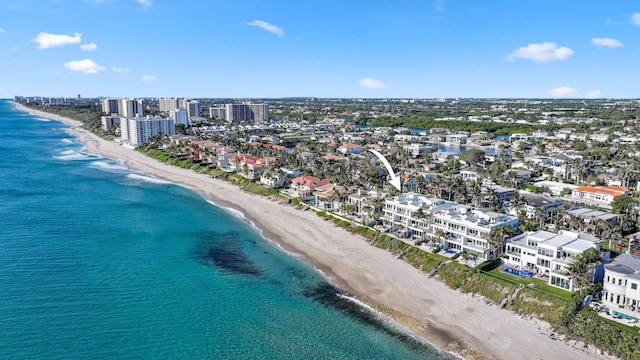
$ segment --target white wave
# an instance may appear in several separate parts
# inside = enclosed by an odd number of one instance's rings
[[[60,140],[64,143],[68,143],[67,144],[73,143],[73,141],[69,139],[65,138],[64,138]]]
[[[127,178],[137,180],[158,184],[171,184],[171,182],[149,176],[137,174],[129,174],[128,173]]]
[[[90,167],[97,168],[103,170],[109,171],[112,170],[128,170],[128,168],[124,166],[107,162],[101,161],[95,161],[90,164]]]
[[[222,209],[224,209],[229,212],[233,215],[241,219],[247,220],[246,219],[245,214],[242,212],[233,208],[227,207],[226,207]],[[255,223],[254,226],[255,228]]]
[[[54,120],[40,117],[33,117],[34,120],[44,122],[50,122]]]
[[[84,153],[73,150],[66,150],[62,152],[58,156],[54,156],[52,157],[61,160],[69,161],[80,160],[94,159],[96,157],[89,154]]]

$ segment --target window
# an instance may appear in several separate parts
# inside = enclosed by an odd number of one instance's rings
[[[631,283],[631,289],[633,290],[637,290],[637,283]]]
[[[618,279],[618,285],[622,285],[622,279]]]

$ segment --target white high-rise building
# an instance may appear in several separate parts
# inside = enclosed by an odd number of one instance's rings
[[[185,107],[187,111],[188,117],[190,119],[194,117],[199,117],[200,115],[200,103],[197,101],[192,101],[194,100],[186,102]]]
[[[176,124],[183,124],[187,126],[189,126],[190,125],[188,113],[187,109],[181,108],[180,108],[169,112],[170,116],[169,117],[174,119]]]
[[[179,99],[175,98],[162,98],[158,100],[159,104],[159,111],[167,114],[172,111],[174,111],[180,107],[179,104]]]
[[[268,121],[269,117],[269,104],[226,104],[224,108],[225,110],[225,114],[224,119],[229,122],[236,121]]]
[[[210,107],[209,110],[209,115],[211,119],[215,119],[226,120],[226,108],[224,107]]]
[[[101,123],[103,130],[107,131],[111,128],[115,127],[115,126],[120,124],[121,120],[122,119],[118,116],[101,116]]]
[[[102,112],[108,114],[115,114],[119,113],[119,99],[105,98],[106,99],[102,99]]]
[[[171,118],[165,118],[158,116],[152,116],[150,115],[145,118],[131,118],[121,119],[121,137],[124,142],[135,146],[146,143],[151,136],[158,134],[171,135],[175,135],[175,121]]]
[[[124,117],[131,118],[140,117],[144,117],[144,109],[143,100],[129,99],[121,99],[120,101],[119,114]]]
[[[258,121],[268,121],[269,119],[269,105],[267,104],[248,104],[246,105],[250,108],[251,114],[251,120]]]

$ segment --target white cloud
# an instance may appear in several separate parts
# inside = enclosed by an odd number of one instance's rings
[[[142,5],[146,7],[150,7],[152,5],[153,1],[151,0],[137,0],[135,1]]]
[[[594,98],[600,98],[601,96],[602,95],[600,90],[595,90],[587,93],[586,97],[589,98],[593,99]]]
[[[615,39],[608,38],[604,37],[606,38],[592,38],[592,43],[598,46],[601,46],[613,48],[620,47],[624,46],[621,42]]]
[[[549,94],[554,97],[569,97],[577,95],[579,93],[574,88],[568,87],[564,86],[566,87],[560,87],[549,90],[548,93]]]
[[[558,47],[554,42],[544,42],[542,43],[532,43],[525,47],[520,47],[506,57],[506,60],[512,61],[518,58],[527,59],[537,62],[549,62],[555,60],[564,60],[570,57],[574,52],[570,48],[564,47]]]
[[[146,82],[150,82],[156,80],[156,77],[153,75],[142,75],[142,80]]]
[[[87,44],[81,44],[80,47],[83,51],[93,51],[97,49],[97,45],[94,43],[91,43]]]
[[[38,43],[38,49],[44,49],[52,47],[62,46],[70,44],[75,44],[81,42],[81,34],[75,32],[73,36],[67,35],[60,35],[41,32],[31,41]]]
[[[621,24],[620,21],[615,20],[610,18],[607,18],[606,21],[607,24],[614,25],[619,25]]]
[[[106,69],[95,62],[89,59],[85,59],[83,60],[76,60],[70,61],[64,64],[69,70],[74,71],[80,72],[86,74],[94,74],[105,70]]]
[[[112,71],[116,72],[117,73],[127,73],[131,70],[128,68],[121,68],[112,66]]]
[[[632,17],[631,18],[632,22],[636,25],[640,26],[640,13],[633,13]]]
[[[360,87],[371,89],[382,89],[388,86],[378,80],[367,77],[362,79],[358,82],[358,83]]]
[[[447,0],[435,0],[433,3],[434,8],[437,12],[441,13],[445,11],[445,4]]]
[[[283,30],[279,27],[260,20],[254,20],[254,21],[246,24],[246,25],[258,27],[278,36],[279,37],[285,37],[285,34]]]
[[[0,27],[0,33],[4,34],[5,32],[6,34],[6,30],[4,28]]]

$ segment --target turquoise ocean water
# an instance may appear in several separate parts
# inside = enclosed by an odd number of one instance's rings
[[[0,359],[106,359],[110,358],[153,359],[447,359],[452,357],[408,337],[342,296],[312,268],[287,255],[266,241],[246,222],[208,203],[190,190],[131,171],[115,161],[86,153],[60,122],[39,118],[14,110],[8,101],[0,100],[0,293]]]

